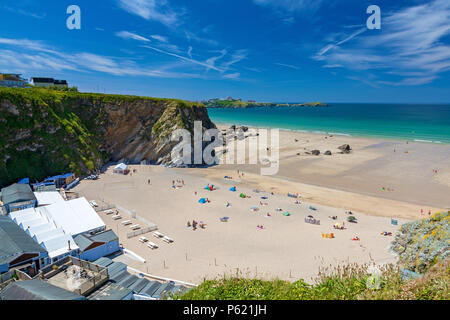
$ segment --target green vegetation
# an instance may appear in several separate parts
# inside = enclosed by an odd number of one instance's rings
[[[399,255],[400,263],[406,268],[412,271],[423,272],[438,262],[450,257],[450,211],[446,212],[438,212],[432,215],[430,218],[403,224],[391,245],[391,249]]]
[[[411,299],[426,300],[448,300],[450,296],[450,249],[449,227],[450,212],[439,212],[427,219],[404,224],[390,247],[399,255],[399,263],[395,265],[388,265],[377,270],[368,265],[359,266],[354,264],[342,267],[321,269],[317,278],[313,284],[307,284],[301,279],[293,283],[281,280],[265,281],[257,279],[249,279],[238,276],[230,278],[206,281],[196,288],[177,298],[188,300],[251,300],[255,299],[268,300],[383,300],[407,300]],[[423,274],[413,279],[405,274],[405,270],[418,271]]]
[[[403,280],[401,272],[398,267],[391,265],[386,266],[379,270],[379,274],[374,275],[369,272],[370,268],[366,266],[349,265],[342,268],[338,268],[330,272],[322,271],[314,284],[310,285],[301,280],[292,283],[287,281],[279,280],[267,281],[256,279],[247,279],[239,277],[205,281],[198,287],[180,296],[175,296],[174,299],[191,300],[381,300],[408,300],[412,299],[427,300],[448,300],[450,296],[449,286],[450,282],[450,264],[448,260],[431,268],[419,279]]]
[[[92,93],[79,93],[76,88],[35,88],[0,88],[0,187],[16,181],[21,178],[28,177],[33,181],[42,179],[48,176],[68,171],[72,171],[79,175],[97,170],[111,158],[111,150],[106,150],[107,130],[115,130],[121,118],[116,116],[117,112],[133,115],[134,108],[141,107],[141,115],[137,116],[142,125],[149,126],[147,140],[152,139],[156,142],[168,136],[174,126],[184,128],[193,113],[193,103],[181,100]],[[205,108],[201,105],[195,104],[196,107]],[[160,111],[164,114],[158,119]]]

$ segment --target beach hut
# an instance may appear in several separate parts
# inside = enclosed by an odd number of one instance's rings
[[[126,175],[129,171],[127,165],[123,163],[121,163],[114,167],[113,171],[115,174],[119,174]]]

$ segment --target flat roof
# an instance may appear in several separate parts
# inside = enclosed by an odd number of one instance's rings
[[[8,204],[25,201],[36,200],[36,198],[33,193],[30,186],[27,184],[20,184],[16,183],[14,184],[9,186],[1,189],[2,199],[3,204]]]
[[[34,192],[34,194],[38,202],[38,205],[48,205],[63,201],[65,201],[61,195],[58,191],[46,191],[42,192]]]
[[[87,300],[83,296],[69,291],[53,285],[43,280],[33,279],[34,280],[16,281],[8,285],[5,289],[0,292],[0,300]]]

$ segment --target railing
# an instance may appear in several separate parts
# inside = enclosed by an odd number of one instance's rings
[[[155,225],[152,226],[138,230],[133,232],[127,233],[127,237],[128,239],[144,234],[154,231],[158,230],[157,226]]]

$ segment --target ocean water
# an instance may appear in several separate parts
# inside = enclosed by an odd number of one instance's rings
[[[231,124],[304,131],[308,132],[323,133],[383,138],[387,138],[434,143],[450,143],[450,104],[435,104],[431,105],[419,104],[367,104],[333,103],[326,107],[265,107],[234,109],[230,108],[209,108],[208,113],[212,121],[218,124]]]

